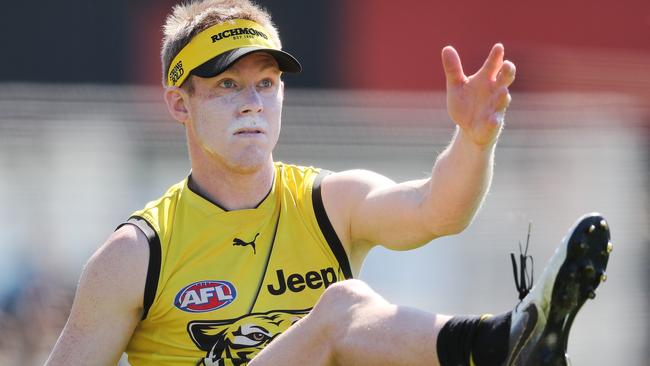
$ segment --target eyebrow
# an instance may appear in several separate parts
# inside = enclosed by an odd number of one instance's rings
[[[279,66],[277,63],[277,61],[271,57],[265,57],[264,59],[264,63],[260,66],[260,70],[265,70],[269,68],[275,68],[273,67],[279,68]]]
[[[273,68],[278,69],[279,72],[279,67],[277,64],[277,63],[272,62],[268,62],[260,68],[260,71],[264,71],[268,69]]]

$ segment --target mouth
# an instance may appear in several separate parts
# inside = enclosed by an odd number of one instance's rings
[[[241,128],[243,129],[238,129],[234,134],[235,136],[240,135],[246,136],[261,135],[266,133],[263,129],[255,128]]]

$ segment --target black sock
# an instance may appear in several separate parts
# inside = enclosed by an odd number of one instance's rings
[[[436,345],[440,366],[467,366],[469,363],[473,340],[480,321],[480,316],[454,316],[448,321],[439,332]]]
[[[445,324],[438,335],[436,347],[439,361],[441,366],[470,366],[470,356],[477,366],[488,365],[497,365],[503,363],[507,355],[510,327],[510,312],[499,315],[488,317],[481,320],[481,316],[454,316]]]
[[[488,365],[499,365],[505,362],[507,355],[509,344],[509,339],[511,319],[511,312],[501,314],[483,319],[478,326],[472,345],[472,356],[473,360],[477,366]]]

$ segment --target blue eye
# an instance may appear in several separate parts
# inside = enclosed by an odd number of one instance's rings
[[[220,87],[228,89],[235,88],[236,86],[235,82],[231,79],[226,79],[221,81],[220,80],[219,85]]]
[[[271,79],[264,79],[259,83],[259,87],[264,88],[269,88],[273,86],[273,81],[272,83]]]

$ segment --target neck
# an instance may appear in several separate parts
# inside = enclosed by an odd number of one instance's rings
[[[268,163],[263,165],[260,169],[243,172],[234,171],[231,169],[213,165],[207,168],[192,164],[192,171],[190,183],[190,188],[197,193],[226,210],[235,210],[255,208],[267,195],[273,186],[274,168],[272,157]]]

